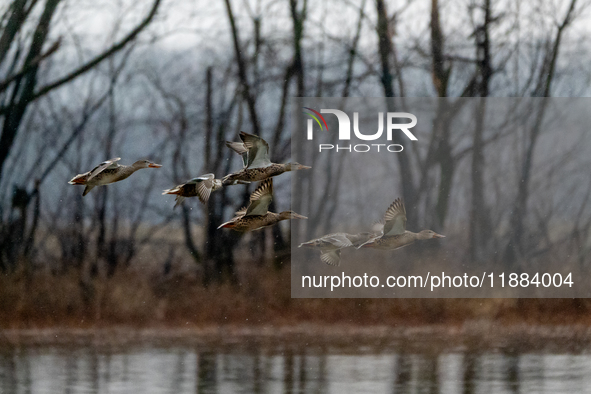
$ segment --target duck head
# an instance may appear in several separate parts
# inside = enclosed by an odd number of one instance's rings
[[[137,169],[144,168],[158,168],[162,167],[162,165],[154,163],[148,160],[139,160],[134,163],[133,164],[132,166]]]
[[[302,215],[296,213],[290,210],[288,211],[284,211],[279,214],[280,216],[280,220],[295,219],[308,219],[308,218]]]
[[[309,169],[312,167],[300,164],[296,162],[292,162],[294,163],[289,163],[285,164],[285,167],[286,171],[293,171],[298,170]]]
[[[319,245],[320,244],[320,240],[316,239],[314,240],[308,241],[300,244],[298,247],[303,247],[301,246],[308,247],[315,247]]]
[[[418,233],[418,239],[427,240],[425,239],[440,238],[445,238],[445,236],[434,232],[435,231],[429,230],[423,230]]]

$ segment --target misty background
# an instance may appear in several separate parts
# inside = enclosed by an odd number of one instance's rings
[[[375,251],[372,263],[388,274],[408,275],[447,263],[459,268],[492,266],[515,272],[573,270],[575,282],[588,283],[591,242],[589,107],[591,64],[589,0],[218,0],[8,0],[0,1],[0,392],[126,392],[143,388],[150,392],[341,392],[345,391],[392,392],[582,392],[588,387],[591,299],[504,298],[474,299],[291,299],[291,266],[332,273],[312,249],[304,266],[290,259],[298,243],[334,231],[364,231],[397,196],[405,199],[409,230],[432,229],[447,236],[442,242],[418,243],[393,252]],[[405,155],[395,154],[370,173],[308,155],[290,134],[305,117],[295,97],[376,100],[389,111],[388,103],[433,114],[415,128],[421,144],[405,144]],[[262,136],[269,143],[272,162],[283,163],[295,159],[314,168],[274,177],[274,213],[289,208],[310,218],[243,235],[216,228],[247,202],[256,184],[232,186],[214,192],[206,206],[193,197],[174,210],[174,196],[162,196],[162,191],[201,174],[214,173],[218,178],[241,167],[240,159],[223,141],[237,141],[240,130]],[[160,169],[143,169],[125,180],[82,195],[83,188],[67,184],[70,179],[115,156],[125,165],[144,158],[163,165]],[[341,269],[364,271],[368,257],[360,251],[344,250]],[[367,111],[368,123],[375,126],[374,112]],[[367,199],[368,188],[375,189],[376,198]]]
[[[174,211],[173,196],[161,196],[163,190],[210,171],[219,177],[241,168],[240,158],[224,145],[225,140],[237,140],[239,130],[259,135],[269,142],[272,161],[281,163],[291,160],[291,97],[398,97],[403,106],[410,97],[449,97],[438,102],[430,127],[421,126],[421,147],[393,157],[387,170],[393,196],[372,211],[372,219],[379,219],[392,199],[401,195],[407,204],[409,229],[430,228],[466,243],[457,261],[499,261],[517,272],[541,255],[550,258],[567,255],[580,267],[588,266],[591,223],[588,131],[578,129],[574,136],[566,119],[553,126],[547,116],[555,102],[544,98],[589,96],[589,3],[584,1],[398,1],[177,1],[116,1],[14,0],[0,4],[0,270],[6,275],[21,272],[79,277],[79,292],[91,302],[97,280],[131,269],[162,277],[177,273],[194,275],[201,284],[239,282],[246,269],[279,270],[289,262],[290,227],[286,223],[245,236],[215,228],[243,205],[256,185],[228,187],[214,193],[206,207],[193,198]],[[292,173],[276,177],[273,212],[291,208],[311,219],[292,222],[292,230],[308,239],[329,231],[338,206],[359,200],[355,189],[342,193],[338,176],[317,183],[310,173],[294,178],[294,188],[307,194],[343,197],[323,199],[320,206],[289,200]],[[82,199],[82,189],[66,184],[69,179],[112,157],[122,157],[122,165],[146,158],[164,166],[158,170],[141,170],[125,181],[96,189]],[[508,97],[539,97],[525,102],[527,119],[497,118],[487,100],[465,107],[460,97]],[[473,117],[467,127],[456,127],[454,118],[464,111]],[[585,116],[587,99],[559,105],[576,105]],[[491,117],[499,120],[488,132],[483,125]]]

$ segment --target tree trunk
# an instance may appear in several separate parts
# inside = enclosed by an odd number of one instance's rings
[[[470,257],[473,262],[480,262],[485,260],[490,243],[491,223],[485,199],[484,182],[484,170],[485,166],[483,136],[485,126],[486,110],[486,103],[485,99],[489,93],[489,88],[492,72],[490,49],[490,26],[492,21],[490,0],[484,0],[482,8],[485,15],[481,25],[476,28],[475,36],[476,40],[476,52],[478,71],[478,92],[480,99],[475,113],[476,121],[473,138],[471,176],[472,191],[470,217]]]
[[[1,180],[4,165],[16,136],[27,107],[34,97],[34,91],[37,81],[38,63],[30,67],[28,72],[15,80],[10,101],[8,105],[5,109],[4,120],[2,127],[2,134],[0,138],[0,178]],[[52,18],[59,3],[59,0],[47,0],[45,7],[34,32],[32,42],[23,67],[28,67],[41,53],[44,44],[49,33],[49,29]]]
[[[555,69],[562,37],[564,30],[571,24],[577,0],[571,0],[568,10],[561,24],[558,26],[551,50],[546,53],[545,59],[540,72],[537,86],[534,92],[534,96],[539,96],[543,97],[540,107],[535,115],[535,119],[529,134],[526,149],[519,180],[519,186],[517,196],[514,204],[512,213],[509,240],[504,255],[504,259],[509,266],[516,270],[522,268],[517,265],[517,259],[524,255],[524,251],[522,243],[525,231],[524,224],[525,218],[527,211],[527,203],[529,196],[529,186],[532,168],[533,158],[546,108],[551,91],[551,84],[555,74]]]
[[[293,55],[292,66],[293,74],[296,78],[296,97],[306,97],[304,82],[304,68],[302,56],[301,43],[303,35],[307,9],[307,0],[303,1],[302,9],[298,11],[298,0],[290,0],[290,14],[292,19],[293,31]],[[311,178],[309,174],[298,174],[294,173],[295,179],[293,186],[294,190],[304,196],[306,187],[309,189],[311,182]],[[298,160],[302,161],[305,159],[303,143],[299,137],[292,140],[295,145],[293,149]],[[303,198],[295,198],[292,203],[292,207],[294,211],[300,213],[303,206]],[[302,224],[300,220],[295,220],[291,222],[291,229],[296,235],[301,233]],[[302,130],[301,117],[294,119],[296,130]]]
[[[394,97],[393,79],[391,63],[391,59],[393,55],[393,50],[390,31],[389,20],[387,13],[386,6],[383,0],[376,0],[377,20],[378,47],[381,66],[381,82],[384,92],[386,98]],[[408,207],[414,207],[416,203],[416,190],[414,185],[412,169],[409,157],[410,149],[405,148],[405,153],[396,155],[399,165],[403,199]],[[399,134],[395,134],[392,138],[393,143],[402,145],[406,148],[410,146]],[[417,219],[416,215],[411,215],[408,219],[408,227],[413,228],[417,225]],[[388,112],[395,112],[390,100],[388,100]]]

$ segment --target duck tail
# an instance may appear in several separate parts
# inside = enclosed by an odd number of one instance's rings
[[[371,248],[375,246],[375,241],[374,239],[370,239],[366,241],[365,242],[360,244],[359,246],[354,246],[357,248],[355,249],[367,248]]]
[[[175,200],[175,204],[173,209],[178,207],[179,206],[184,202],[185,199],[186,198],[180,195],[177,195]]]
[[[233,228],[235,227],[235,223],[233,221],[229,221],[220,225],[217,229],[226,228]]]
[[[168,194],[179,194],[180,190],[180,187],[178,186],[175,187],[170,189],[167,189],[163,190],[163,195]]]
[[[79,174],[77,175],[68,182],[69,184],[76,185],[84,185],[87,179],[88,174],[86,173],[84,174]]]

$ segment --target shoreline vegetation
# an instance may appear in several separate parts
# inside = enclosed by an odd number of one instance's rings
[[[301,299],[292,299],[290,291],[290,271],[288,266],[277,270],[249,264],[237,283],[211,284],[204,288],[198,274],[176,273],[165,276],[130,269],[118,271],[112,276],[95,277],[89,284],[84,285],[77,270],[57,275],[37,272],[30,275],[20,272],[0,276],[0,329],[4,331],[48,329],[68,332],[123,327],[132,330],[150,329],[163,330],[220,330],[224,327],[237,327],[241,329],[258,331],[258,327],[270,327],[283,332],[299,326],[304,334],[309,326],[320,327],[324,330],[340,330],[344,327],[351,327],[353,331],[383,327],[388,330],[409,329],[420,327],[443,327],[447,330],[461,330],[474,324],[495,327],[544,327],[579,326],[584,328],[574,330],[573,335],[581,331],[587,332],[591,326],[591,299]]]

